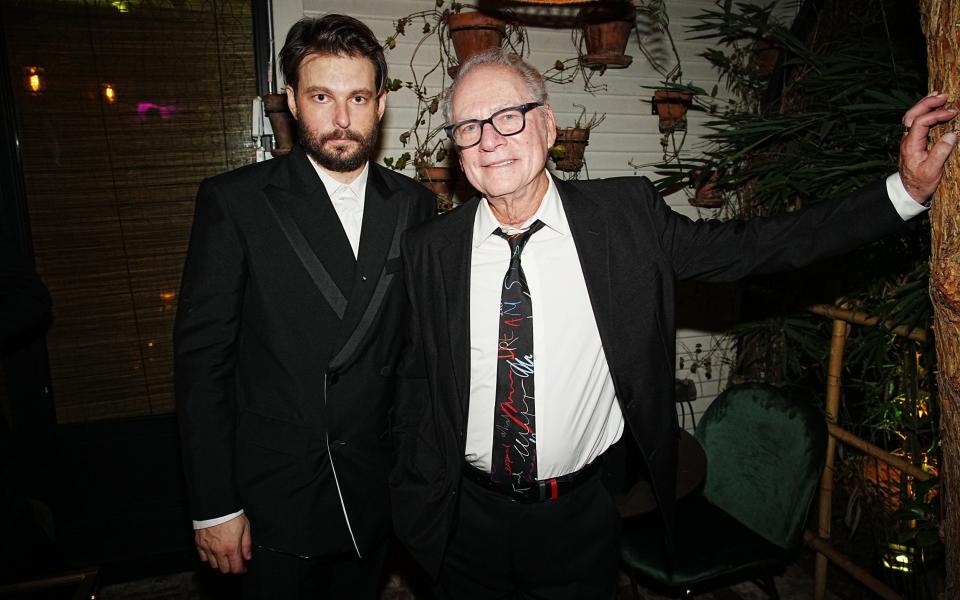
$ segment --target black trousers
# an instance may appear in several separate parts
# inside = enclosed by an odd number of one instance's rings
[[[484,599],[611,600],[616,592],[619,555],[620,517],[611,496],[598,474],[567,495],[553,501],[531,504],[516,503],[467,479],[462,482],[458,519],[452,540],[447,549],[435,591],[437,597],[444,600]]]
[[[243,600],[282,600],[353,599],[374,600],[378,598],[383,582],[383,571],[390,543],[385,541],[380,547],[370,552],[360,559],[353,553],[314,558],[303,558],[293,555],[256,546],[253,551],[253,558],[247,562],[247,571],[240,580]]]

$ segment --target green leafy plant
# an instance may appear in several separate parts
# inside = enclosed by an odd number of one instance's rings
[[[888,0],[831,1],[805,33],[794,34],[772,18],[771,7],[723,0],[697,17],[691,31],[699,38],[717,40],[717,46],[703,54],[718,70],[718,80],[734,97],[707,122],[706,144],[695,153],[681,149],[653,167],[661,177],[655,183],[662,192],[676,191],[707,172],[725,202],[717,214],[726,219],[750,219],[796,210],[816,202],[836,200],[895,171],[901,134],[900,117],[925,91],[923,48],[915,8]],[[744,288],[749,321],[732,330],[739,343],[737,377],[808,386],[812,395],[822,395],[830,330],[828,321],[803,309],[811,302],[841,302],[845,307],[921,328],[929,327],[931,312],[927,290],[929,242],[923,224],[832,262],[787,276],[756,279]],[[892,334],[882,328],[854,327],[846,345],[842,423],[858,436],[933,472],[938,465],[938,412],[933,348]],[[921,493],[921,485],[904,481],[876,488],[879,501],[870,507],[870,527],[877,554],[891,547],[921,547],[926,558],[938,556],[936,494]],[[781,52],[771,72],[756,66],[756,54],[760,42]],[[896,497],[898,509],[891,509],[888,499]],[[919,557],[914,571],[922,571]]]

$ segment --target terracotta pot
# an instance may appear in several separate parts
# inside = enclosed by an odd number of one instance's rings
[[[722,195],[715,187],[716,179],[716,174],[711,174],[706,177],[699,177],[700,181],[695,183],[696,187],[696,191],[694,197],[689,199],[689,204],[694,207],[708,209],[714,209],[722,207],[724,203],[724,199]]]
[[[659,132],[664,133],[679,130],[686,130],[686,114],[689,107],[692,103],[692,94],[684,91],[663,89],[655,91],[653,103],[659,118]]]
[[[584,155],[585,149],[589,142],[589,138],[590,130],[582,128],[558,128],[555,146],[563,147],[563,155],[553,159],[556,169],[565,172],[577,172],[582,169],[584,162]]]
[[[454,185],[456,178],[454,170],[448,167],[422,167],[417,170],[417,180],[436,195],[438,199],[438,208],[442,211],[448,210],[453,207],[452,201],[454,192]]]
[[[635,9],[632,4],[624,6],[619,12],[611,13],[607,10],[606,17],[598,8],[586,7],[581,12],[582,27],[587,54],[581,57],[581,63],[585,66],[593,69],[616,68],[625,68],[631,64],[633,58],[625,53],[628,38],[635,24]]]
[[[504,21],[473,11],[474,12],[450,13],[447,18],[447,25],[458,61],[460,65],[479,52],[492,48],[499,48],[506,33],[506,26]]]
[[[286,94],[267,94],[262,97],[264,110],[268,117],[274,133],[274,147],[271,151],[272,156],[276,157],[288,154],[292,149],[297,137],[295,120],[289,111]]]
[[[750,66],[757,75],[761,77],[769,76],[774,70],[779,62],[782,52],[782,48],[777,45],[775,41],[769,38],[761,38],[754,43],[751,50]]]

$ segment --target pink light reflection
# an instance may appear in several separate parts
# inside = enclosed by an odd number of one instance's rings
[[[175,105],[161,105],[150,102],[139,102],[137,105],[137,110],[140,122],[145,123],[149,118],[158,116],[164,121],[169,120],[177,110]]]

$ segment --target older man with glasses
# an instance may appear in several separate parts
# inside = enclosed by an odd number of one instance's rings
[[[567,182],[554,179],[546,169],[547,152],[557,137],[555,122],[541,74],[515,55],[494,49],[463,63],[443,107],[463,171],[483,197],[409,232],[402,245],[407,288],[414,314],[412,325],[423,380],[407,384],[396,415],[401,447],[391,480],[396,530],[404,543],[434,577],[440,598],[612,598],[615,591],[620,516],[600,477],[603,459],[627,431],[634,437],[647,464],[664,520],[673,523],[678,430],[672,395],[675,357],[674,282],[678,279],[721,281],[796,267],[842,253],[901,228],[905,220],[922,212],[937,186],[956,136],[949,132],[927,152],[927,129],[956,117],[943,95],[926,97],[906,113],[903,124],[912,127],[901,148],[901,171],[837,203],[821,203],[796,213],[745,224],[691,220],[672,211],[643,177]]]

